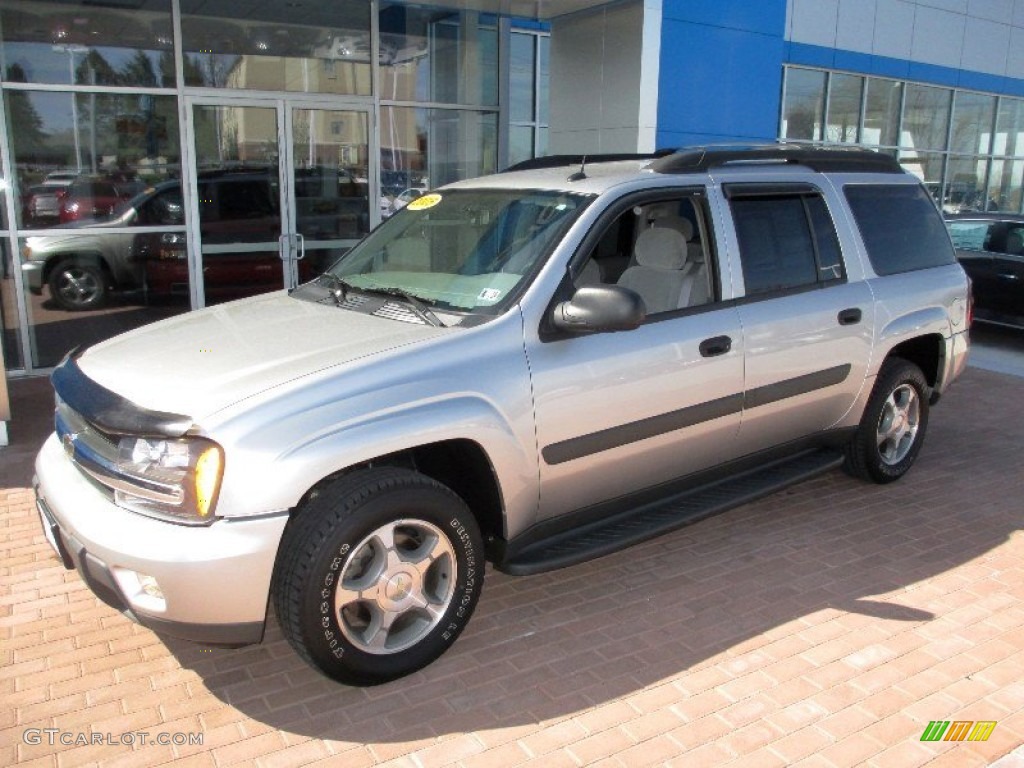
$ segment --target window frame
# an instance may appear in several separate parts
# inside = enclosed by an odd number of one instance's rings
[[[824,191],[816,185],[805,182],[791,182],[771,183],[731,182],[722,185],[723,194],[728,205],[737,247],[738,259],[743,281],[743,295],[737,298],[737,302],[744,303],[771,299],[823,289],[848,283],[848,271],[836,220]],[[772,199],[787,199],[798,198],[801,203],[814,262],[815,281],[802,284],[751,292],[737,220],[736,211],[732,204],[733,200]],[[831,231],[838,257],[839,275],[835,274],[835,266],[823,267],[819,237],[828,233],[818,233],[808,202],[812,198],[819,199],[831,224]],[[833,276],[825,277],[826,272],[831,272]]]

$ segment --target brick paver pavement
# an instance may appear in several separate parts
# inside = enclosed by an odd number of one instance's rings
[[[300,765],[487,766],[669,765],[680,766],[984,766],[1014,751],[1024,738],[1024,380],[971,369],[932,414],[928,440],[916,468],[899,484],[877,488],[834,473],[632,549],[566,570],[522,579],[489,572],[481,604],[466,633],[443,659],[406,680],[371,689],[345,688],[316,675],[292,653],[272,620],[264,645],[235,651],[206,649],[153,635],[96,600],[75,574],[63,571],[43,539],[33,507],[28,460],[49,420],[41,382],[14,382],[13,445],[0,451],[0,696],[0,764],[150,766],[174,760],[187,765]],[[930,720],[998,721],[988,742],[920,742]],[[76,745],[79,734],[97,733],[107,742],[135,733],[202,733],[203,745],[123,744]]]

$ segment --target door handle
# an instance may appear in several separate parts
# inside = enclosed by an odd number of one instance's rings
[[[1012,273],[1000,273],[999,276],[1000,278],[1008,280],[1015,281],[1019,279],[1019,275]]]
[[[862,310],[859,308],[851,308],[840,311],[838,315],[838,323],[843,326],[853,325],[859,323],[862,318]]]
[[[732,339],[727,336],[717,336],[702,341],[699,346],[699,351],[702,357],[709,357],[718,356],[726,353],[731,350]]]

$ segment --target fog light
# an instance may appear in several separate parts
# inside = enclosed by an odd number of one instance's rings
[[[164,600],[163,593],[154,577],[147,575],[139,574],[139,581],[141,592],[155,599]]]
[[[162,590],[156,578],[150,575],[133,571],[128,569],[114,568],[114,574],[123,593],[131,605],[149,612],[164,612],[166,608],[166,600]]]

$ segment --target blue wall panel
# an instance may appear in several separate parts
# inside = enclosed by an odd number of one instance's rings
[[[713,0],[666,0],[663,6],[660,67],[657,144],[660,148],[685,144],[758,140],[772,140],[776,137],[781,93],[782,64],[785,58],[784,36],[786,0],[765,0],[758,2],[717,2]]]

